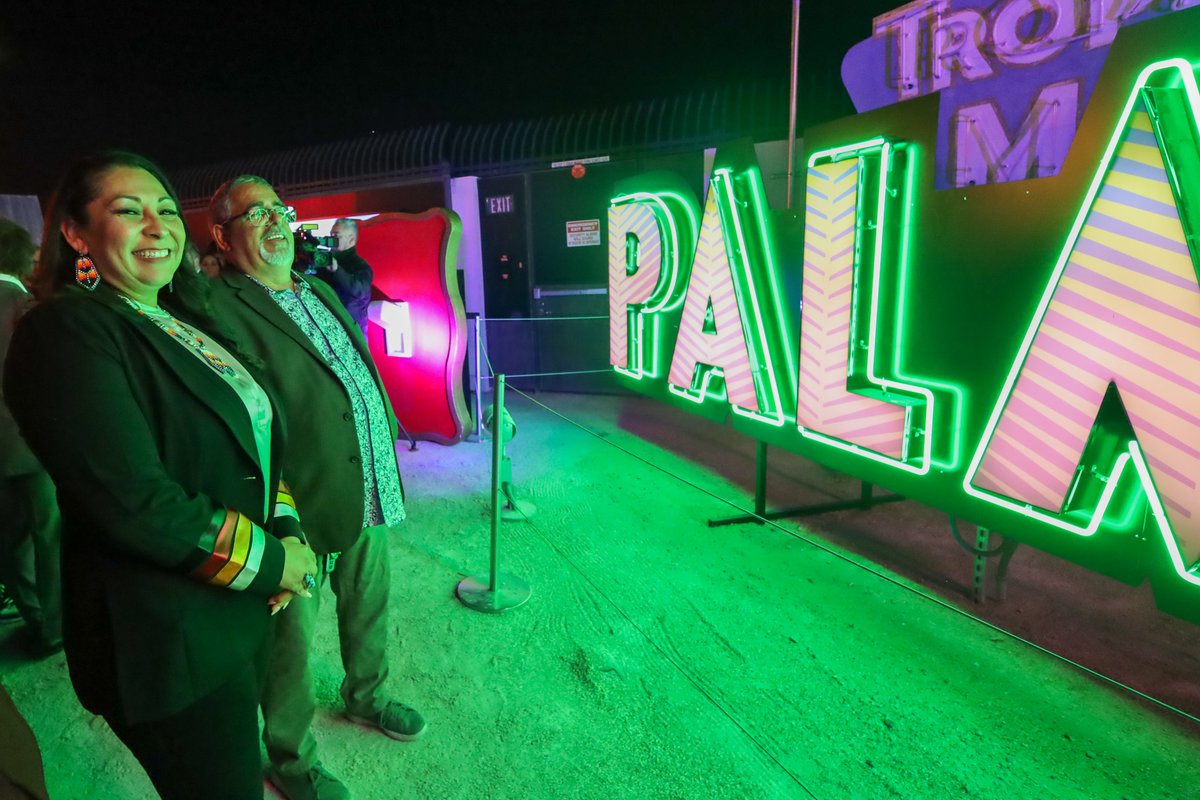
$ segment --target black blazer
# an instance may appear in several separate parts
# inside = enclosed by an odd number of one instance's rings
[[[31,311],[17,324],[4,375],[5,396],[26,440],[56,482],[63,523],[64,644],[72,681],[83,705],[95,714],[117,715],[129,724],[172,715],[223,685],[237,670],[260,656],[271,621],[266,599],[277,591],[283,568],[283,545],[273,536],[259,537],[264,551],[257,577],[242,591],[212,585],[191,574],[212,543],[214,521],[232,508],[279,536],[299,534],[294,518],[267,525],[277,511],[274,502],[265,511],[263,477],[245,405],[221,377],[125,304],[104,285],[92,295],[74,287]],[[269,485],[276,487],[281,463],[283,420],[274,414]]]
[[[3,394],[0,390],[0,478],[39,472],[41,468],[20,435],[16,424],[3,401]],[[5,361],[16,321],[31,301],[29,293],[8,281],[0,281],[0,367]]]
[[[363,529],[364,486],[359,446],[350,399],[342,383],[302,331],[266,292],[242,273],[229,270],[213,281],[213,302],[238,337],[240,346],[264,360],[266,381],[279,400],[288,421],[289,442],[283,477],[294,493],[307,540],[316,553],[339,552],[353,545]],[[329,286],[318,280],[305,281],[345,328],[356,349],[371,372],[387,412],[393,442],[398,434],[393,410],[363,335]]]

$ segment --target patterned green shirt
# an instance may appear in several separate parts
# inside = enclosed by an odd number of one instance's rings
[[[364,528],[385,524],[391,526],[403,520],[406,515],[403,503],[393,440],[385,405],[371,372],[359,354],[344,327],[301,277],[294,276],[297,290],[273,290],[263,286],[269,295],[308,338],[344,386],[350,399],[359,443],[364,479]]]

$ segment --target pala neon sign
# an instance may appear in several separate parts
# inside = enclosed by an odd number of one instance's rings
[[[965,384],[950,377],[914,372],[906,337],[921,304],[908,296],[910,237],[923,224],[913,199],[921,148],[882,136],[812,153],[807,163],[801,305],[788,308],[758,171],[750,164],[724,164],[714,171],[702,209],[678,178],[644,175],[611,201],[609,213],[610,362],[633,387],[711,415],[733,412],[746,432],[875,481],[891,471],[893,487],[919,497],[924,484],[936,485],[940,505],[999,520],[1004,532],[1045,541],[1062,536],[1082,543],[1101,535],[1157,542],[1164,574],[1181,586],[1200,588],[1200,287],[1192,235],[1200,233],[1200,207],[1188,206],[1185,187],[1200,185],[1200,94],[1192,65],[1179,59],[1155,63],[1138,76],[1052,266],[1042,294],[985,423],[968,428],[963,419]]]

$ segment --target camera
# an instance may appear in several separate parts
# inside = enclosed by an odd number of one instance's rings
[[[303,223],[294,232],[294,257],[293,270],[302,274],[312,275],[319,269],[328,268],[332,262],[332,249],[337,243],[336,237],[330,236],[324,237],[316,236],[313,232],[318,226],[314,223]]]

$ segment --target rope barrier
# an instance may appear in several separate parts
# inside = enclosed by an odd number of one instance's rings
[[[544,377],[570,375],[578,375],[608,373],[612,371],[608,369],[601,369],[597,370],[587,370],[533,373],[517,374],[505,373],[507,379],[511,379],[515,378]],[[488,378],[494,377],[489,374]]]
[[[675,659],[667,652],[614,600],[568,555],[542,531],[540,527],[518,507],[518,511],[537,536],[606,601],[654,649],[682,676],[744,735],[758,749],[787,775],[813,800],[821,800],[800,779],[783,764],[767,746],[741,724],[726,707],[703,686]],[[509,385],[508,390],[528,399],[594,436],[601,438],[596,434],[535,400],[527,394]],[[489,357],[484,353],[489,376],[496,376]]]
[[[527,317],[481,318],[485,323],[500,322],[544,322],[561,321],[584,320],[609,320],[609,316],[599,315],[594,316],[565,316],[543,317]]]
[[[829,555],[833,556],[893,585],[946,609],[1064,663],[1082,672],[1160,708],[1172,712],[1193,723],[1200,724],[1200,718],[1124,683],[985,620],[940,597],[931,594],[914,585],[903,582],[868,563],[858,561],[820,541],[784,527],[773,520],[767,519],[733,501],[718,495],[621,446],[604,435],[588,428],[516,388],[509,387],[510,391],[521,396],[571,425],[648,466],[728,506]]]

